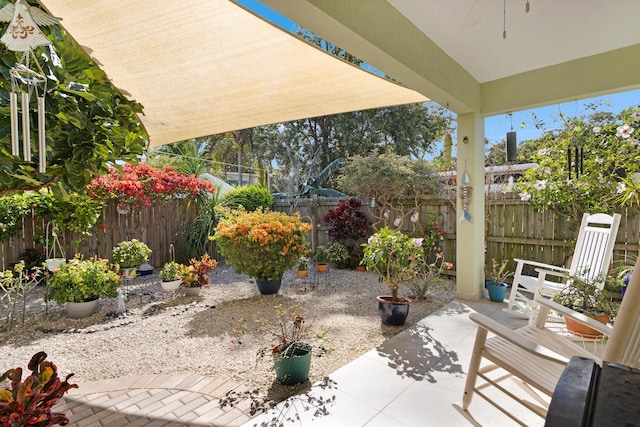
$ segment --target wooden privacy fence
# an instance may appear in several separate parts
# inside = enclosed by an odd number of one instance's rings
[[[149,261],[151,265],[159,267],[172,258],[169,251],[173,244],[174,249],[182,227],[182,221],[190,216],[190,209],[184,204],[173,202],[165,202],[152,207],[133,210],[127,213],[119,213],[115,203],[110,202],[104,206],[96,227],[91,231],[91,235],[81,240],[81,236],[77,233],[63,232],[60,241],[68,259],[79,253],[86,257],[97,255],[104,258],[111,259],[112,249],[118,242],[135,238],[145,242],[153,251]],[[13,263],[19,260],[21,254],[27,249],[34,248],[45,254],[47,241],[44,237],[47,225],[42,218],[26,217],[23,221],[22,231],[15,237],[0,243],[1,268],[6,268]],[[60,252],[56,246],[56,254],[59,258]],[[49,238],[49,248],[54,244]],[[81,241],[74,245],[73,241]]]
[[[490,265],[492,257],[499,261],[507,259],[520,258],[538,261],[554,265],[564,265],[575,245],[575,235],[582,218],[571,218],[550,212],[538,212],[528,203],[522,202],[516,194],[494,195],[486,202],[485,229],[485,265]],[[456,257],[456,232],[460,215],[456,213],[454,205],[455,197],[422,197],[418,204],[418,221],[414,223],[404,218],[398,229],[417,236],[420,229],[431,215],[435,215],[444,231],[443,253],[446,261],[454,262],[454,271],[459,268],[464,268],[464,262],[459,263]],[[328,245],[328,237],[321,217],[337,205],[340,199],[318,198],[320,199],[294,199],[280,200],[275,203],[275,209],[288,213],[299,212],[306,221],[317,225],[308,240],[316,245]],[[621,212],[622,218],[614,249],[614,263],[634,263],[638,253],[640,238],[638,209]],[[395,219],[392,212],[384,225],[392,227]],[[406,198],[406,211],[415,204],[413,198]],[[363,200],[363,210],[370,214],[370,209]],[[510,268],[515,270],[515,262],[510,261]]]
[[[535,260],[556,265],[563,265],[575,245],[574,234],[582,218],[569,218],[548,212],[536,212],[531,205],[520,201],[515,195],[491,197],[486,206],[486,264],[493,258],[497,260],[520,258]],[[103,209],[98,225],[76,248],[70,243],[80,237],[76,234],[65,233],[63,240],[67,258],[78,252],[86,257],[96,255],[110,259],[113,247],[120,241],[136,238],[146,243],[153,251],[150,263],[157,268],[172,259],[171,248],[175,248],[183,228],[184,220],[193,217],[193,210],[184,203],[166,202],[153,207],[138,209],[125,214],[118,213],[115,203],[109,203]],[[424,226],[430,215],[435,215],[444,231],[443,251],[446,261],[454,262],[454,269],[464,268],[464,260],[458,261],[456,257],[456,233],[459,216],[455,211],[451,198],[422,197],[418,204],[418,220],[412,223],[406,215],[398,228],[407,233],[418,236],[420,227]],[[277,200],[274,204],[274,210],[288,213],[299,212],[303,221],[313,224],[315,228],[307,235],[312,248],[329,243],[325,225],[321,219],[330,209],[336,207],[340,198],[318,198],[314,199],[293,199]],[[42,238],[46,225],[41,218],[25,217],[22,230],[16,237],[0,243],[0,255],[3,269],[15,262],[26,249],[35,248],[44,253],[45,243]],[[638,209],[623,212],[614,252],[614,261],[618,263],[628,260],[633,263],[638,252],[640,239]],[[384,221],[393,229],[397,212],[393,212]],[[412,199],[407,199],[405,212],[414,204]],[[363,210],[370,215],[370,209],[363,200]]]

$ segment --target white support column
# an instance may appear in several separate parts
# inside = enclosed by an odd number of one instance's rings
[[[484,119],[475,113],[458,114],[457,123],[457,173],[458,195],[456,205],[456,214],[458,218],[456,242],[456,263],[457,299],[475,301],[480,299],[482,295],[484,275],[485,238],[484,231],[485,221],[484,184],[485,180],[484,173]],[[469,176],[472,190],[471,202],[468,210],[471,217],[471,222],[466,220],[460,221],[463,210],[460,195],[461,178],[466,169]]]

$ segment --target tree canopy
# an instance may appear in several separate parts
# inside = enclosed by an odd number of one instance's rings
[[[375,220],[374,228],[378,229],[379,225],[395,217],[403,221],[410,215],[418,209],[420,198],[425,195],[435,194],[439,192],[441,187],[437,175],[431,166],[423,159],[411,159],[407,156],[401,156],[394,153],[379,154],[374,152],[365,156],[357,155],[350,157],[345,163],[338,178],[339,189],[352,196],[358,196],[373,203],[376,209],[369,209]],[[405,208],[402,203],[407,197],[413,197],[414,201],[413,206]]]

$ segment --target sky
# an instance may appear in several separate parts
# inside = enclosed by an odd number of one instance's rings
[[[485,136],[489,141],[490,146],[500,142],[506,138],[506,132],[513,130],[517,132],[517,142],[534,139],[541,136],[543,132],[560,128],[559,116],[560,112],[570,117],[579,117],[593,113],[585,106],[595,103],[599,104],[598,111],[603,112],[607,111],[616,114],[627,108],[640,105],[640,89],[616,94],[580,100],[529,110],[513,112],[511,116],[504,114],[485,118]],[[241,4],[276,25],[295,34],[299,25],[263,5],[256,0],[236,0]],[[545,129],[535,129],[533,113],[540,120],[545,123]]]
[[[502,141],[506,137],[506,133],[512,129],[517,132],[517,141],[535,139],[541,136],[544,130],[553,130],[561,127],[558,119],[560,113],[570,117],[586,116],[594,112],[586,105],[595,103],[598,105],[597,112],[610,112],[616,114],[623,110],[640,104],[640,90],[633,90],[599,97],[580,100],[529,110],[513,112],[512,119],[506,114],[485,118],[485,136],[491,144]],[[533,114],[545,123],[545,129],[539,130],[535,128]]]

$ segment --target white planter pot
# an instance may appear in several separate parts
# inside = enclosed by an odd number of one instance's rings
[[[58,269],[66,260],[63,258],[51,258],[53,259],[49,259],[45,260],[46,265],[48,270],[52,272]]]
[[[98,302],[98,299],[85,302],[67,302],[67,316],[71,318],[82,318],[87,317],[93,314],[96,310]]]
[[[161,286],[163,290],[168,291],[174,291],[178,289],[181,283],[181,279],[175,279],[177,280],[167,281],[161,281]]]
[[[184,291],[186,296],[200,296],[202,288],[200,287],[184,287]]]

